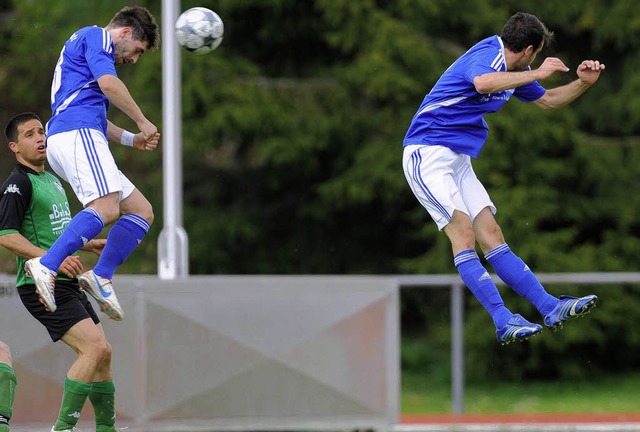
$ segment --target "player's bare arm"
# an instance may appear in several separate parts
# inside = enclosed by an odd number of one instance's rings
[[[152,138],[158,133],[157,127],[146,118],[132,97],[126,86],[119,78],[114,75],[107,74],[98,78],[98,83],[102,91],[112,103],[134,121],[147,141]]]
[[[569,70],[560,59],[551,57],[545,59],[539,68],[531,70],[499,72],[494,72],[485,74],[475,77],[473,82],[477,92],[483,94],[494,93],[518,87],[535,81],[544,80],[556,72],[567,72]]]
[[[159,142],[160,134],[157,133],[148,139],[145,138],[142,132],[134,134],[132,146],[138,150],[147,151],[151,151],[155,150]],[[126,129],[124,129],[107,120],[107,136],[110,141],[117,142],[122,142],[122,136]]]
[[[118,126],[113,123],[109,120],[107,120],[107,137],[110,141],[117,142],[121,142],[122,134],[125,130],[125,129]]]
[[[45,250],[34,245],[21,234],[17,233],[11,233],[0,236],[0,245],[13,253],[26,259],[44,256],[46,251]],[[76,277],[82,273],[83,267],[79,257],[77,256],[68,256],[62,263],[59,268],[62,273],[71,278]]]
[[[494,93],[510,89],[535,81],[536,77],[534,71],[524,71],[520,72],[494,72],[481,75],[475,77],[473,83],[477,92],[483,94]]]
[[[551,110],[563,107],[570,103],[581,95],[598,80],[601,72],[605,69],[605,65],[596,60],[584,60],[578,67],[576,72],[579,78],[567,84],[562,86],[547,90],[545,94],[539,99],[533,102],[538,107],[545,110]]]
[[[10,233],[0,236],[0,245],[10,251],[14,254],[26,259],[30,259],[35,257],[44,256],[46,251],[45,250],[34,245],[21,234],[16,232],[17,233]]]

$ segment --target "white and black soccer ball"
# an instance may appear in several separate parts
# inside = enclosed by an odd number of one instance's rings
[[[202,7],[194,7],[183,12],[176,21],[175,28],[177,42],[188,51],[197,54],[205,54],[217,48],[222,41],[224,32],[224,25],[222,20],[216,13],[209,9]]]

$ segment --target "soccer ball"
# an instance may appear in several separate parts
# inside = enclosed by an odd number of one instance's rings
[[[224,27],[223,22],[216,13],[209,9],[201,7],[194,7],[185,11],[180,15],[175,24],[175,29],[177,42],[188,51],[197,54],[205,54],[217,48],[223,40]]]

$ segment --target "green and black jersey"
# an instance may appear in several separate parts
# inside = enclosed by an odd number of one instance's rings
[[[33,244],[47,251],[70,222],[72,217],[65,191],[59,179],[54,175],[48,172],[38,172],[24,165],[18,163],[10,175],[2,185],[3,194],[0,198],[0,236],[18,232]],[[16,286],[33,283],[32,279],[25,277],[24,268],[25,259],[17,256],[17,279]],[[58,280],[70,280],[65,276],[59,273]]]

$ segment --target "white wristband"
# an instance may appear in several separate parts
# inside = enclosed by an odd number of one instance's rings
[[[134,134],[128,131],[124,130],[122,131],[120,142],[121,144],[126,146],[133,147],[134,138]]]

